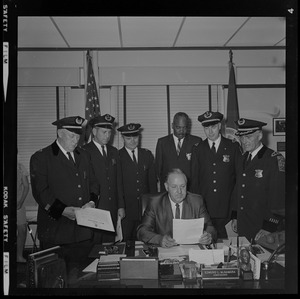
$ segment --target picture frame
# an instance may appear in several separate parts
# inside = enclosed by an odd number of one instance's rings
[[[273,118],[273,135],[276,136],[284,136],[286,133],[286,119],[284,118]]]

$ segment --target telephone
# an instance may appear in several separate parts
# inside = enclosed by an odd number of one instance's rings
[[[279,231],[281,232],[276,232],[265,235],[259,238],[256,242],[258,244],[268,249],[275,250],[280,246],[285,243],[285,231]]]

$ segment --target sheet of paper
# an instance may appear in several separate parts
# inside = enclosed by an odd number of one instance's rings
[[[110,231],[114,232],[115,230],[113,225],[111,216],[110,211],[94,208],[86,208],[84,209],[80,209],[75,211],[76,219],[78,225],[80,225],[108,231]]]
[[[159,260],[170,259],[175,259],[182,260],[189,255],[189,249],[193,248],[195,249],[199,249],[199,247],[198,245],[194,245],[190,244],[192,245],[184,245],[174,246],[170,248],[168,248],[158,247],[158,254]]]
[[[119,261],[121,257],[126,257],[126,254],[114,254],[110,255],[101,255],[100,258],[100,263],[103,262],[103,263],[108,262],[117,262]]]
[[[261,260],[254,255],[250,252],[250,259],[251,269],[253,273],[253,278],[256,280],[260,279],[260,276]]]
[[[194,261],[201,264],[210,265],[222,263],[224,263],[224,251],[221,249],[203,250],[199,249],[195,249],[191,248],[189,251],[189,261]]]
[[[225,226],[225,227],[227,234],[228,238],[231,237],[237,237],[237,233],[232,230],[232,228],[231,224],[232,220],[230,220]]]
[[[223,247],[225,254],[227,254],[230,243],[231,245],[232,253],[236,253],[237,243],[237,237],[229,237],[228,239],[224,240],[223,241],[224,246]],[[250,244],[246,237],[242,236],[240,237],[239,238],[239,247],[248,247]]]
[[[200,218],[196,219],[173,219],[173,237],[179,245],[180,244],[195,244],[199,243],[199,239],[202,234],[203,234],[204,222],[204,218]]]
[[[86,272],[91,272],[96,273],[97,269],[97,266],[99,259],[96,259],[84,269],[81,271]]]

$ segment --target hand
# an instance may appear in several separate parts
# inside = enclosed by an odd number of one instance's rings
[[[118,217],[122,218],[121,219],[125,218],[126,214],[125,213],[125,209],[123,208],[119,208],[118,211]]]
[[[176,241],[174,239],[167,235],[166,235],[164,236],[163,237],[161,243],[161,247],[168,248],[175,246],[177,246],[178,245]]]
[[[212,243],[212,235],[209,233],[205,231],[204,231],[199,240],[200,245],[201,244],[208,245]]]
[[[231,223],[231,227],[234,232],[237,233],[237,219],[232,219]]]
[[[85,208],[95,208],[95,204],[94,201],[90,201],[81,207],[84,209]]]
[[[256,235],[254,240],[256,241],[262,237],[267,235],[271,233],[265,230],[261,229]]]
[[[63,212],[62,215],[73,221],[76,219],[75,212],[75,210],[79,210],[81,208],[77,207],[66,207]]]

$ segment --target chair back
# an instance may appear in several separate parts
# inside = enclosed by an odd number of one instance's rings
[[[151,199],[152,194],[148,193],[144,194],[143,194],[141,198],[141,215],[142,217],[147,206]]]

